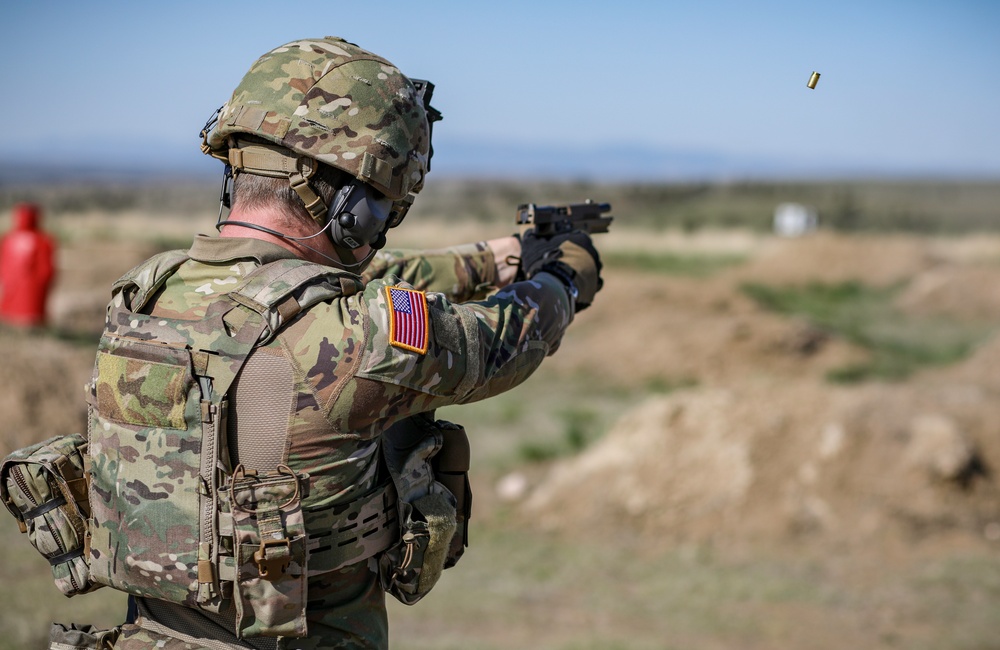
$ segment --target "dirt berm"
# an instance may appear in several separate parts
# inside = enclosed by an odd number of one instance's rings
[[[895,304],[902,314],[938,314],[1000,322],[1000,276],[995,241],[937,241],[908,238],[841,238],[823,235],[803,242],[773,241],[754,247],[751,262],[711,279],[700,281],[627,276],[630,293],[611,291],[595,303],[595,314],[578,346],[600,346],[599,333],[627,329],[640,334],[615,340],[615,353],[623,364],[606,364],[607,377],[627,373],[648,378],[669,375],[696,378],[696,386],[649,399],[621,417],[609,433],[581,455],[557,462],[519,507],[528,522],[571,534],[638,534],[670,544],[684,541],[721,543],[798,541],[804,537],[859,546],[890,538],[904,542],[955,534],[993,546],[1000,542],[1000,435],[1000,341],[995,336],[957,366],[923,371],[903,382],[836,385],[824,379],[825,370],[859,356],[859,351],[800,322],[762,312],[735,289],[746,280],[780,284],[857,280],[882,286],[907,281]],[[644,296],[663,307],[636,310],[634,301]]]

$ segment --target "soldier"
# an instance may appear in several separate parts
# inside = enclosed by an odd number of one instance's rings
[[[431,123],[441,115],[429,105],[431,84],[406,78],[388,61],[338,37],[291,42],[260,57],[204,132],[203,152],[225,161],[231,207],[217,237],[197,236],[189,251],[164,254],[130,272],[117,284],[91,390],[91,571],[95,580],[130,592],[130,615],[115,648],[387,648],[386,589],[400,597],[395,581],[413,578],[414,555],[425,552],[424,566],[446,562],[433,537],[449,545],[455,526],[455,495],[429,484],[453,523],[435,534],[435,504],[401,502],[415,474],[406,463],[418,456],[424,464],[439,448],[440,431],[423,439],[395,469],[384,438],[395,425],[440,407],[484,399],[522,383],[557,346],[576,311],[590,304],[601,285],[599,258],[587,235],[576,232],[546,240],[514,236],[422,253],[381,251],[389,228],[399,225],[431,165]]]

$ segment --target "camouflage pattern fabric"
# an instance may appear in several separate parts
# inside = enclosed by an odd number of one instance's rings
[[[280,259],[254,269],[211,305],[200,319],[153,318],[141,311],[146,301],[188,257],[172,251],[153,258],[118,281],[100,344],[91,395],[92,506],[90,564],[94,580],[129,592],[216,611],[225,607],[235,581],[240,630],[248,635],[305,635],[304,619],[291,614],[303,610],[307,545],[299,511],[284,508],[298,499],[301,479],[288,469],[271,478],[244,471],[239,475],[276,490],[279,483],[293,486],[294,497],[281,507],[276,496],[268,506],[269,490],[252,491],[240,500],[236,482],[229,487],[228,518],[220,516],[219,490],[228,458],[219,458],[229,390],[252,349],[270,339],[289,320],[313,304],[356,291],[361,286],[355,276],[297,259]],[[328,541],[341,564],[366,558],[387,547],[394,522],[377,510],[375,520]],[[243,625],[246,601],[252,601],[252,622]],[[365,500],[344,516],[363,515]],[[265,559],[248,550],[254,541]],[[320,560],[331,554],[314,549]]]
[[[319,514],[363,498],[377,488],[379,435],[396,421],[451,404],[469,402],[495,395],[521,383],[557,345],[574,314],[562,282],[544,273],[529,281],[512,284],[475,302],[457,303],[453,299],[486,294],[484,284],[493,281],[492,258],[483,244],[425,258],[415,254],[395,253],[382,256],[380,271],[393,273],[379,278],[374,271],[360,292],[316,304],[285,325],[272,340],[255,350],[250,357],[285,359],[292,369],[292,406],[286,416],[287,444],[277,452],[293,473],[309,477],[301,502],[306,534],[312,539],[329,533],[329,520]],[[306,616],[309,636],[294,642],[296,648],[387,648],[387,630],[384,597],[376,570],[364,562],[308,577]],[[151,304],[150,318],[187,320],[201,318],[258,265],[294,256],[284,248],[258,240],[197,237],[186,260],[167,279]],[[399,276],[412,278],[417,286],[447,291],[426,293],[429,346],[424,354],[391,345],[386,286],[414,287]],[[169,619],[218,616],[160,602],[156,607],[173,607]]]
[[[84,552],[87,517],[89,513],[85,474],[86,439],[80,433],[51,438],[9,454],[0,467],[0,494],[5,505],[18,521],[21,532],[26,533],[32,545],[49,561],[56,586],[66,597],[91,592],[101,586],[92,582]]]
[[[303,637],[306,633],[306,566],[307,546],[300,496],[300,477],[281,471],[271,474],[245,474],[237,472],[230,487],[229,508],[233,517],[237,570],[236,590],[237,632],[239,637],[270,636]]]
[[[470,244],[435,250],[415,251],[385,249],[379,251],[362,274],[362,278],[366,283],[374,279],[394,276],[416,289],[423,291],[443,293],[453,302],[463,302],[484,298],[496,282],[496,266],[491,250],[484,242]]]
[[[229,137],[241,134],[253,135],[346,172],[371,185],[395,201],[421,189],[428,166],[430,147],[430,131],[422,102],[413,83],[390,62],[355,45],[334,37],[293,41],[264,55],[251,67],[219,115],[217,127],[206,137],[206,152],[228,163]]]
[[[106,630],[97,629],[90,625],[64,624],[55,623],[50,627],[49,644],[48,650],[109,650],[113,648],[114,644],[120,633],[119,628],[114,628]]]

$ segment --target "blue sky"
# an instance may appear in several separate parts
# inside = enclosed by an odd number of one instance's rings
[[[674,155],[730,162],[733,170],[774,163],[778,169],[829,169],[1000,177],[1000,1],[951,1],[728,2],[513,0],[495,4],[460,1],[320,3],[316,2],[78,2],[37,0],[7,4],[0,31],[7,55],[1,58],[0,160],[7,163],[30,159],[82,164],[126,161],[138,166],[199,159],[196,134],[210,113],[225,100],[254,59],[275,46],[296,38],[336,34],[389,58],[407,74],[436,82],[435,104],[446,117],[435,129],[437,165],[447,171],[482,168],[510,174],[559,169],[596,176],[613,167],[623,173],[670,174],[657,156]],[[805,86],[814,69],[823,75],[815,91]],[[547,167],[538,160],[554,154]]]

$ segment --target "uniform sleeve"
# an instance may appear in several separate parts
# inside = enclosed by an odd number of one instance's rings
[[[394,250],[380,251],[362,275],[366,282],[382,278],[395,277],[419,290],[444,294],[451,301],[462,302],[483,296],[496,283],[496,264],[491,250],[484,241],[447,248],[423,251],[411,250]]]
[[[426,312],[415,319],[399,310],[411,287],[394,277],[368,283],[364,292],[362,310],[367,312],[369,326],[353,389],[344,392],[352,410],[362,417],[372,409],[380,409],[381,417],[401,417],[451,404],[475,401],[501,393],[523,382],[558,345],[574,313],[564,286],[553,276],[541,272],[531,280],[509,285],[479,302],[455,303],[442,294],[413,291],[426,301]],[[421,324],[426,324],[426,341],[405,338],[411,325],[418,331]]]

